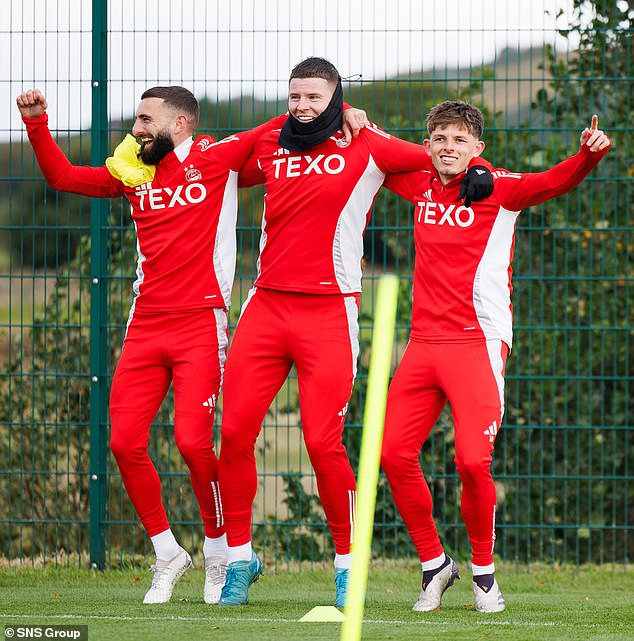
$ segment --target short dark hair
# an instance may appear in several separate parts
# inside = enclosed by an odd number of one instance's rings
[[[336,84],[339,79],[339,72],[333,64],[324,58],[318,57],[309,57],[297,64],[292,70],[289,78],[289,82],[294,78],[322,78],[326,80],[331,84]]]
[[[199,107],[198,102],[193,93],[184,87],[180,86],[157,86],[146,90],[142,95],[140,99],[153,98],[159,98],[164,100],[167,105],[177,111],[179,111],[186,115],[191,122],[194,128],[197,126],[199,115]]]
[[[478,139],[481,138],[484,128],[484,121],[482,113],[478,108],[471,104],[463,101],[445,101],[433,107],[427,116],[426,124],[429,135],[437,128],[445,128],[450,125],[457,125],[463,127]]]

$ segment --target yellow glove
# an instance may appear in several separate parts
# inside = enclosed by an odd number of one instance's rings
[[[120,180],[128,187],[135,187],[144,183],[152,181],[155,175],[156,167],[152,165],[148,165],[142,162],[138,155],[140,145],[132,135],[127,134],[123,141],[117,146],[112,157],[107,158],[105,163],[112,176]]]

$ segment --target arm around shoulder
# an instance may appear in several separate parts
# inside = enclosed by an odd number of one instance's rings
[[[238,171],[242,172],[244,166],[252,155],[258,143],[262,137],[270,132],[281,129],[288,117],[288,113],[273,118],[262,124],[254,128],[226,138],[216,143],[217,146],[226,143],[230,143],[225,149],[221,157],[224,165],[234,171]],[[246,184],[241,186],[251,186]]]

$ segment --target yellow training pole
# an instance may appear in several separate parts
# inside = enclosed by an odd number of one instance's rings
[[[341,641],[359,641],[361,633],[371,547],[383,430],[394,333],[398,290],[398,278],[393,275],[380,277],[375,305],[375,320],[371,351],[358,476],[357,509],[353,547],[353,562],[348,585],[344,619],[341,632]]]

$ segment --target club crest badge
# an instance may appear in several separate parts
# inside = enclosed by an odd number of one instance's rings
[[[192,164],[185,168],[185,177],[188,182],[193,182],[202,180],[202,175],[200,171]]]

